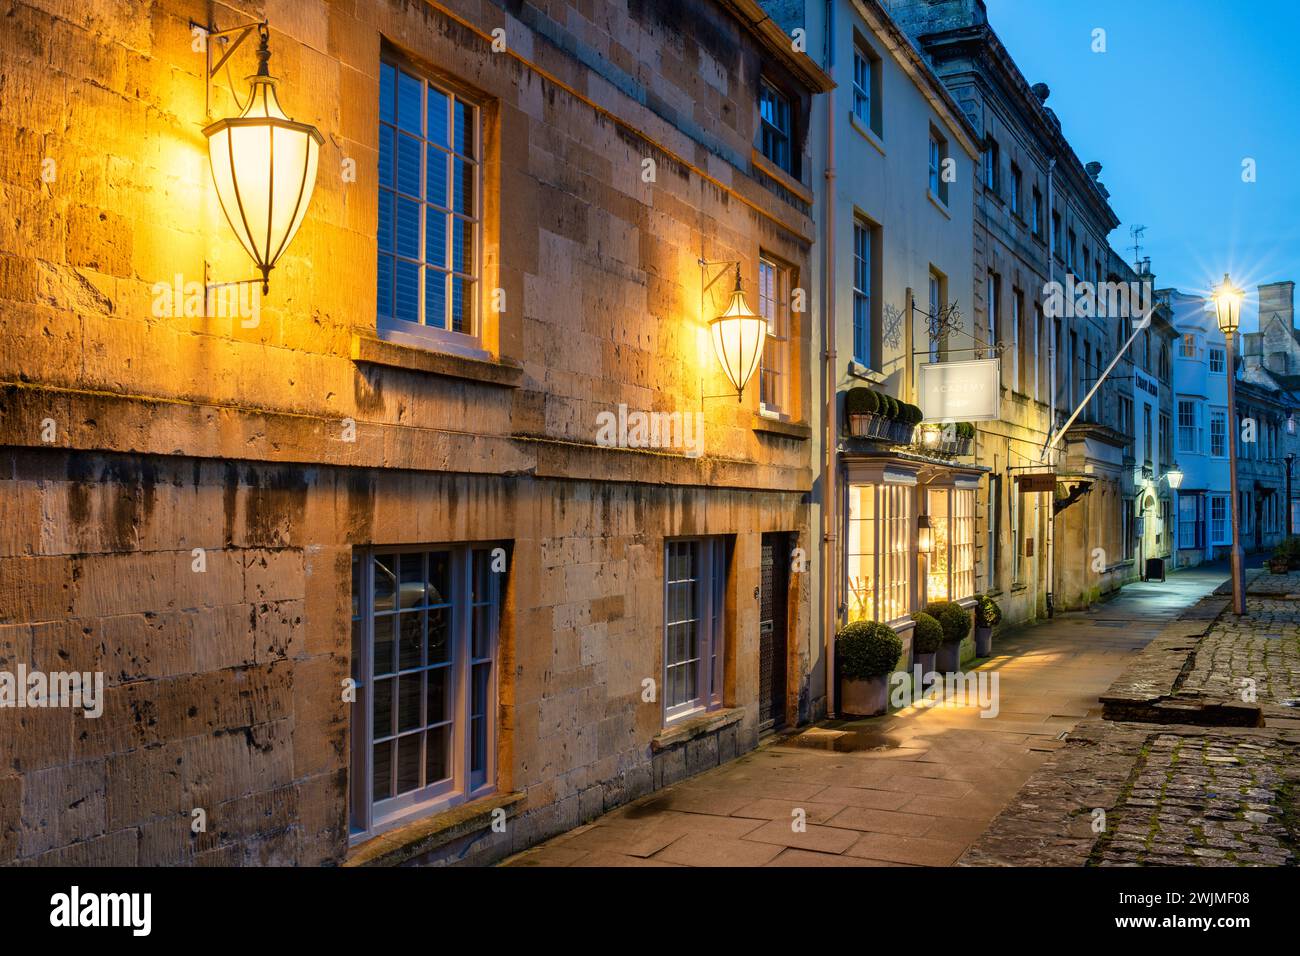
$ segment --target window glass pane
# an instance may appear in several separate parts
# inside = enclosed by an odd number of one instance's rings
[[[424,640],[424,611],[408,611],[400,615],[399,624],[399,668],[404,670],[421,666]]]
[[[451,586],[450,554],[444,550],[428,554],[428,604],[433,605],[445,605],[450,602]]]
[[[447,274],[440,270],[428,267],[425,271],[425,305],[426,325],[435,328],[446,328],[446,296]]]
[[[392,252],[394,240],[394,193],[380,189],[378,200],[378,226],[377,235],[378,249],[382,252]]]
[[[423,83],[415,77],[403,71],[398,71],[397,109],[397,125],[403,129],[418,135],[423,133],[422,118],[422,101]]]
[[[473,217],[476,213],[476,197],[475,193],[477,174],[477,165],[470,161],[457,158],[454,162],[454,211]]]
[[[433,87],[429,87],[427,96],[428,104],[428,123],[426,133],[428,140],[445,148],[449,146],[449,99],[447,95]]]
[[[428,651],[428,662],[432,664],[450,661],[452,649],[450,637],[450,610],[445,608],[437,608],[429,611],[427,621],[429,646]]]
[[[396,318],[404,321],[419,322],[419,288],[420,266],[407,260],[400,259],[395,262],[395,301],[394,313]]]
[[[444,723],[450,719],[448,709],[451,703],[450,684],[451,669],[447,667],[438,667],[429,670],[427,677],[427,687],[426,691],[427,701],[427,721],[429,725],[436,725]]]
[[[397,708],[398,732],[404,732],[421,727],[423,723],[421,716],[421,705],[423,693],[423,675],[420,671],[396,677],[398,691]]]
[[[452,766],[450,758],[450,724],[441,728],[427,731],[425,735],[426,743],[426,774],[428,782],[432,784],[449,778],[452,772]]]
[[[430,145],[426,151],[427,162],[425,198],[431,203],[445,210],[448,205],[447,187],[448,173],[448,157],[446,153]]]
[[[381,615],[375,617],[374,626],[374,646],[373,669],[376,675],[392,673],[394,669],[394,652],[395,648],[394,629],[394,615]]]
[[[377,311],[379,316],[391,317],[393,313],[393,291],[394,261],[392,257],[381,252],[377,257]]]
[[[454,331],[468,333],[472,332],[473,322],[473,299],[475,287],[475,283],[471,280],[453,276],[450,281],[451,287],[451,326]]]
[[[399,191],[410,196],[418,197],[422,195],[421,182],[421,148],[419,140],[408,135],[400,134],[397,136],[396,171],[396,184]]]
[[[396,201],[395,232],[395,249],[398,254],[413,259],[418,259],[420,255],[420,203],[399,196]]]
[[[453,221],[452,252],[453,256],[452,269],[457,272],[468,273],[472,271],[474,260],[474,224],[454,216]]]
[[[393,716],[393,678],[387,678],[374,682],[373,728],[376,739],[390,736],[393,732],[392,724]]]
[[[380,84],[379,113],[381,121],[391,124],[395,122],[395,68],[391,64],[381,63],[380,68]]]
[[[385,742],[374,745],[372,759],[373,799],[378,800],[389,798],[393,795],[391,779],[392,767],[392,743]]]
[[[418,733],[399,738],[397,742],[397,795],[417,789],[420,785],[421,747],[422,735]]]
[[[406,609],[424,605],[424,556],[418,552],[400,555],[400,606]]]
[[[455,103],[455,141],[454,148],[457,153],[473,158],[477,158],[477,146],[475,142],[476,120],[476,108],[458,99]]]
[[[428,264],[440,268],[445,268],[447,263],[447,218],[446,214],[432,207],[428,207],[426,212],[425,259]],[[440,294],[436,303],[426,301],[426,314],[430,320],[429,324],[438,325],[444,296]]]
[[[392,127],[381,125],[379,131],[379,149],[378,172],[380,186],[392,188],[394,184],[394,131]]]

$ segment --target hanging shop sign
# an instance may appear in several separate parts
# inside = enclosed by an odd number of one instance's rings
[[[998,358],[924,364],[920,366],[919,385],[921,404],[925,412],[927,422],[965,422],[997,420],[1000,416],[1000,371]]]
[[[1020,491],[1027,493],[1055,492],[1057,477],[1054,472],[1035,472],[1033,473],[1023,473],[1016,476]]]

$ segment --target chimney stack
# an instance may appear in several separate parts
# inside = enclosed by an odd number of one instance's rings
[[[1289,329],[1294,327],[1294,291],[1295,283],[1290,280],[1258,285],[1259,320],[1261,331],[1264,323],[1275,313]]]

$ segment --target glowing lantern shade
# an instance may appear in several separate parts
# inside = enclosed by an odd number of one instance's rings
[[[274,79],[269,73],[268,33],[262,27],[258,56],[258,73],[250,78],[250,99],[240,116],[218,120],[205,128],[214,183],[225,214],[235,234],[262,274],[263,294],[268,291],[268,275],[302,223],[313,192],[322,137],[315,127],[290,120],[279,106]]]
[[[745,386],[759,366],[769,329],[767,320],[751,311],[744,297],[741,284],[739,263],[736,269],[736,285],[726,310],[709,322],[716,354],[728,379],[736,390],[739,402]]]
[[[1175,462],[1174,466],[1167,471],[1166,476],[1169,485],[1174,491],[1180,488],[1184,478],[1184,473],[1179,469]]]
[[[934,535],[933,526],[929,515],[921,513],[918,517],[918,550],[922,553],[932,553],[934,545]]]
[[[1226,273],[1223,282],[1214,292],[1214,300],[1219,328],[1226,335],[1233,335],[1237,330],[1240,319],[1240,309],[1243,296],[1243,292],[1235,287]]]

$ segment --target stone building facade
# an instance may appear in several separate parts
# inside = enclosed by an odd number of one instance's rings
[[[104,673],[103,714],[94,720],[71,708],[0,709],[0,863],[426,863],[493,859],[754,746],[763,726],[810,716],[811,592],[797,556],[812,549],[809,320],[796,295],[812,274],[807,115],[827,79],[750,1],[559,3],[274,0],[246,5],[269,21],[270,63],[286,113],[323,134],[315,192],[301,229],[271,274],[269,294],[224,313],[203,290],[253,271],[217,204],[205,146],[204,5],[163,0],[146,15],[126,4],[15,3],[0,34],[0,189],[7,209],[0,240],[0,668]],[[724,306],[736,262],[750,303],[771,317],[783,339],[737,402],[714,356],[706,322]],[[648,449],[624,421],[654,411],[703,428]],[[213,80],[213,117],[237,112],[223,75]],[[252,73],[253,41],[232,55],[232,75]],[[216,30],[245,22],[216,4]],[[779,402],[759,401],[779,376]]]
[[[810,520],[823,531],[827,549],[813,575],[821,607],[822,673],[834,671],[832,636],[844,625],[857,619],[887,622],[904,640],[900,668],[910,667],[913,617],[931,601],[950,599],[970,603],[974,593],[974,488],[982,471],[967,455],[940,457],[923,449],[917,432],[909,441],[854,434],[844,398],[855,387],[924,407],[917,381],[923,364],[952,357],[970,336],[974,175],[979,154],[976,134],[946,89],[878,0],[775,0],[764,5],[787,33],[802,30],[808,49],[838,85],[815,103],[809,148],[820,175],[813,190],[820,274],[810,293],[814,313],[823,319],[813,330],[813,354],[823,357],[819,371],[823,415],[813,446],[819,479]],[[932,340],[929,316],[954,306],[963,326]],[[940,553],[921,554],[917,528],[922,514],[932,520]]]
[[[991,469],[979,492],[977,535],[981,586],[999,599],[1007,621],[1028,621],[1058,608],[1082,606],[1120,585],[1124,572],[1115,549],[1101,574],[1093,570],[1099,537],[1120,524],[1124,437],[1115,429],[1117,382],[1107,382],[1045,460],[1042,453],[1055,429],[1062,427],[1114,354],[1110,323],[1094,315],[1052,314],[1049,284],[1104,282],[1110,253],[1107,238],[1118,222],[1099,179],[1100,164],[1083,164],[1069,143],[1053,110],[1045,104],[1051,92],[1045,84],[1030,85],[988,22],[984,0],[889,0],[887,8],[923,51],[981,137],[982,155],[975,192],[973,313],[976,342],[1001,359],[1001,420],[978,423],[976,460]],[[1022,491],[1022,475],[1054,469],[1060,478],[1055,493]],[[1073,504],[1086,494],[1085,507]]]

